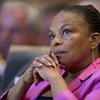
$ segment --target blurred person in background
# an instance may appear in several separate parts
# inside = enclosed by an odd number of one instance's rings
[[[19,1],[6,1],[2,4],[0,14],[0,77],[3,73],[6,65],[6,61],[9,50],[10,45],[13,44],[31,45],[37,45],[38,43],[38,35],[39,34],[35,33],[36,31],[37,30],[33,27],[37,16],[38,14],[37,8],[36,10],[32,5],[25,2]]]
[[[7,32],[10,31],[13,33],[11,40],[12,40],[12,43],[17,44],[23,44],[27,45],[25,44],[30,45],[34,44],[37,42],[34,39],[36,39],[38,35],[34,34],[35,28],[37,27],[34,27],[34,25],[35,21],[38,16],[38,12],[36,8],[35,8],[30,4],[26,2],[20,1],[7,1],[3,3],[1,12],[2,14],[2,18],[3,22],[2,20],[3,25],[2,26],[5,31],[7,28]],[[32,37],[35,35],[36,35],[35,38]]]

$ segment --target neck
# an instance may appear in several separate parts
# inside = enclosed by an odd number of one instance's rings
[[[74,64],[69,67],[68,72],[72,74],[70,75],[74,75],[73,76],[77,74],[77,73],[79,73],[83,71],[85,69],[91,64],[99,57],[99,53],[98,52],[94,52],[94,54],[88,55],[88,56],[83,59],[85,60],[78,61],[81,63],[78,63]],[[76,66],[75,67],[75,65],[76,65]],[[75,73],[76,73],[76,74],[75,74]]]
[[[68,75],[70,78],[74,78],[78,76],[83,70],[81,70],[81,71],[73,73],[70,73],[69,71]]]
[[[82,71],[81,71],[74,73],[70,73],[69,71],[68,76],[65,77],[65,80],[68,84],[79,75]]]

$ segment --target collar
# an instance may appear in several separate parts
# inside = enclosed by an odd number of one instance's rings
[[[96,59],[93,63],[94,64],[92,64],[86,69],[81,73],[83,74],[81,74],[76,78],[69,84],[69,88],[72,92],[73,91],[78,88],[81,84],[81,80],[85,80],[89,75],[93,74],[96,70],[100,69],[100,58]],[[44,90],[49,86],[49,83],[45,81],[42,81],[44,82],[40,82],[37,86],[34,86],[34,84],[31,86],[27,93],[25,98],[28,99],[31,97],[32,100],[35,100],[43,91]],[[61,73],[63,76],[65,72],[62,68]]]
[[[95,61],[86,68],[81,74],[72,81],[69,85],[69,89],[72,91],[73,91],[79,87],[80,87],[81,83],[87,79],[87,78],[98,70],[100,70],[100,57],[98,57]]]
[[[93,63],[89,65],[90,66],[86,68],[78,77],[79,79],[83,81],[84,80],[86,79],[95,72],[100,69],[100,57],[96,59]]]

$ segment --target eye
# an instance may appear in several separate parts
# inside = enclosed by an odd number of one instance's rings
[[[56,37],[55,36],[54,34],[50,34],[49,36],[51,41],[52,40]]]
[[[64,36],[68,35],[71,31],[68,29],[64,29],[62,35],[63,33],[63,37]]]

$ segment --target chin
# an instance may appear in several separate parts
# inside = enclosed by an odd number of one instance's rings
[[[69,61],[64,58],[66,57],[57,57],[59,64],[64,65],[66,65],[66,61]]]
[[[66,69],[64,70],[68,70],[69,64],[69,63],[65,61],[67,60],[62,59],[58,59],[58,61],[61,66],[61,68]]]
[[[59,64],[63,66],[68,66],[67,62],[66,62],[62,60],[58,60]]]

